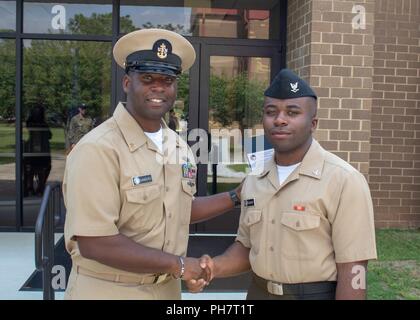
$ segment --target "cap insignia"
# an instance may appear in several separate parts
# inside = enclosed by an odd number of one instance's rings
[[[290,83],[291,89],[292,92],[295,93],[299,91],[298,84],[298,82],[294,83]]]
[[[161,43],[159,47],[157,49],[157,56],[161,59],[165,59],[167,57],[168,51],[168,50],[165,44],[163,43]]]

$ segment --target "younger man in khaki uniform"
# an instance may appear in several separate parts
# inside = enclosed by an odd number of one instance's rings
[[[212,277],[226,277],[252,269],[253,277],[246,299],[365,299],[365,288],[367,261],[377,257],[376,252],[372,202],[368,185],[363,175],[346,162],[324,149],[311,137],[317,125],[316,110],[316,95],[306,83],[290,70],[284,69],[276,77],[265,93],[263,121],[266,136],[274,147],[275,157],[265,165],[265,170],[260,175],[249,175],[244,182],[241,195],[242,201],[240,224],[236,241],[223,255],[211,259],[207,255],[202,258],[202,266],[208,265],[212,271]],[[205,280],[196,281],[192,280],[189,284],[191,291],[198,291],[202,289]]]
[[[127,95],[127,102],[118,104],[112,117],[89,133],[79,142],[68,156],[63,183],[63,190],[67,211],[65,230],[66,247],[72,257],[73,266],[66,292],[66,299],[180,299],[180,279],[208,279],[210,270],[200,267],[198,258],[184,258],[187,248],[189,224],[210,218],[233,208],[235,192],[223,193],[208,197],[194,199],[196,166],[191,151],[186,143],[174,132],[168,129],[162,118],[172,107],[176,97],[176,77],[194,63],[195,53],[191,44],[183,37],[173,32],[155,29],[147,29],[130,33],[121,38],[114,47],[114,57],[117,63],[127,71],[123,79],[123,88]]]

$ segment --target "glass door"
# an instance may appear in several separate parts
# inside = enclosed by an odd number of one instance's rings
[[[282,60],[281,51],[279,45],[267,46],[261,46],[239,45],[235,46],[212,44],[203,44],[201,48],[200,63],[200,89],[199,128],[206,130],[209,134],[209,160],[207,164],[200,164],[198,172],[198,195],[209,195],[230,190],[237,186],[244,178],[249,171],[246,154],[251,151],[248,146],[252,146],[252,140],[259,136],[263,136],[262,117],[263,94],[273,76],[280,69]],[[197,233],[235,234],[237,230],[240,210],[235,208],[233,211],[212,220],[198,224],[196,228]]]

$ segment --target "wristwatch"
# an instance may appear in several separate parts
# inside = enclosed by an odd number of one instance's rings
[[[232,191],[229,191],[229,194],[231,199],[234,204],[234,206],[237,206],[241,204],[241,201],[234,190],[230,190]]]

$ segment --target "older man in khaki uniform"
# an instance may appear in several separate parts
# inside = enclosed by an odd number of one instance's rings
[[[195,53],[191,44],[182,36],[166,30],[149,29],[132,32],[121,38],[114,47],[114,57],[117,63],[127,71],[123,79],[123,88],[127,95],[127,103],[119,103],[112,117],[86,135],[75,147],[67,159],[63,185],[63,190],[67,211],[65,230],[66,247],[72,257],[73,265],[65,298],[70,299],[180,299],[180,279],[208,279],[209,270],[200,267],[198,258],[185,258],[189,231],[189,224],[213,217],[233,207],[238,190],[194,199],[196,167],[193,156],[187,144],[174,132],[168,128],[162,119],[163,115],[171,109],[176,98],[176,77],[194,63]]]
[[[248,176],[243,185],[241,197],[243,201],[239,228],[236,242],[222,255],[211,260],[207,255],[202,258],[203,266],[207,264],[212,270],[212,277],[226,277],[252,269],[253,277],[246,299],[365,299],[365,288],[367,261],[377,257],[376,252],[372,202],[368,185],[363,175],[346,162],[324,149],[311,136],[317,125],[316,110],[316,95],[306,83],[290,70],[282,69],[265,93],[263,121],[266,136],[274,147],[275,155],[264,167],[262,173]],[[203,281],[192,280],[189,284],[192,291],[202,290]]]

